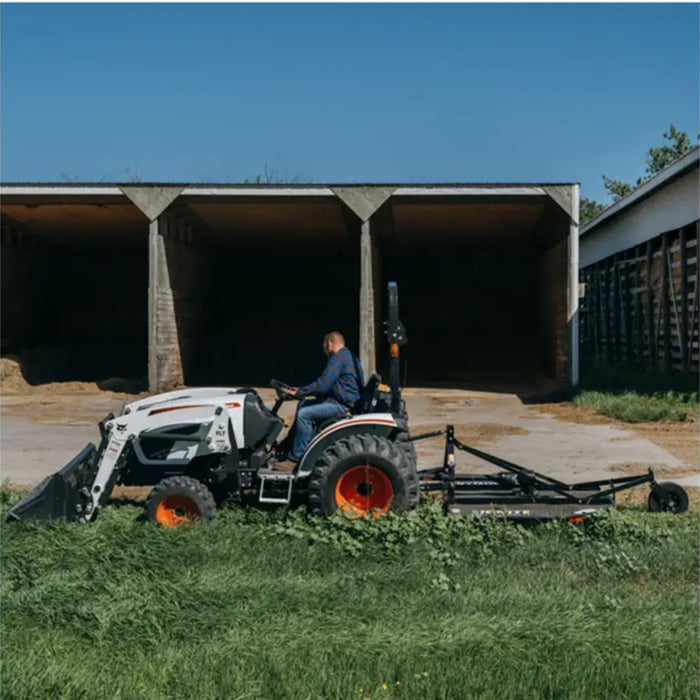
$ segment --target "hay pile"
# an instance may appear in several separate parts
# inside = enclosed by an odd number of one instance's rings
[[[16,355],[8,355],[0,358],[0,392],[5,395],[34,393],[51,394],[98,393],[104,392],[126,394],[141,394],[145,389],[144,380],[135,380],[118,377],[112,377],[96,382],[88,382],[72,381],[44,383],[32,385],[25,378],[21,360]]]
[[[0,358],[0,390],[3,393],[24,393],[32,388],[25,380],[21,370],[21,365],[19,359],[13,355]]]

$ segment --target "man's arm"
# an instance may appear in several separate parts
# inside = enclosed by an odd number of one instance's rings
[[[329,360],[323,374],[315,381],[302,387],[298,387],[297,396],[306,396],[311,395],[316,396],[328,394],[340,375],[340,364],[337,355],[333,355]]]

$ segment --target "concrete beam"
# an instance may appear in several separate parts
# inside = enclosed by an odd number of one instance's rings
[[[149,225],[149,269],[148,314],[149,337],[148,342],[148,372],[149,390],[156,393],[169,390],[183,384],[183,371],[180,351],[174,295],[171,286],[166,251],[167,222],[162,218],[156,218]]]
[[[182,186],[169,187],[167,186],[138,186],[140,185],[128,186],[120,186],[122,193],[144,213],[151,222],[158,218],[183,191],[186,187]]]
[[[578,225],[579,219],[579,211],[578,196],[575,198],[573,194],[574,191],[578,192],[579,185],[551,185],[549,186],[544,186],[543,189],[547,195],[557,203],[564,212],[568,215],[570,219]]]
[[[366,222],[382,205],[393,193],[395,188],[391,187],[369,186],[364,187],[359,186],[357,187],[340,187],[332,188],[334,193],[359,217],[362,222]]]
[[[485,185],[466,185],[442,185],[397,186],[393,193],[397,196],[455,196],[459,197],[470,196],[482,197],[487,196],[542,196],[545,192],[543,187],[534,185],[511,186]]]
[[[282,196],[301,197],[307,196],[312,197],[324,197],[333,195],[331,188],[323,186],[300,186],[286,187],[282,185],[263,185],[259,186],[249,185],[236,187],[223,185],[215,186],[208,186],[204,185],[194,186],[187,185],[181,193],[187,197],[240,197],[278,197]]]

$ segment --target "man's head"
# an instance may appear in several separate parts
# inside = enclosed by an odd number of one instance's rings
[[[345,340],[343,335],[336,331],[334,331],[329,333],[324,337],[323,346],[325,354],[329,357],[337,352],[345,346]]]

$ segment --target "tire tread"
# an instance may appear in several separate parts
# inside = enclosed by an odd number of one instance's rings
[[[414,457],[415,453],[406,450],[398,440],[393,442],[384,437],[367,434],[361,434],[340,438],[326,449],[318,459],[310,476],[308,506],[312,515],[327,515],[323,504],[330,474],[338,462],[348,458],[368,454],[374,454],[391,463],[398,473],[405,486],[404,503],[400,504],[396,510],[406,510],[414,508],[418,505],[420,494],[415,458],[411,459],[409,455]],[[412,443],[402,443],[412,448]]]

